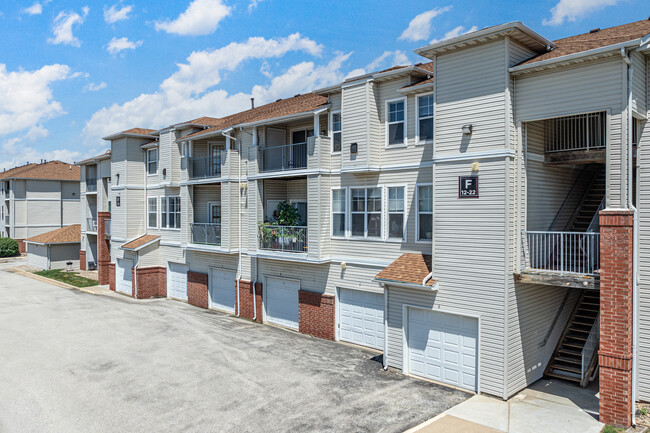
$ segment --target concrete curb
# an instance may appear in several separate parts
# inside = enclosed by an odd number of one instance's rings
[[[7,271],[19,274],[26,277],[44,282],[60,287],[68,289],[73,289],[80,290],[81,288],[65,283],[45,277],[26,271],[16,268],[11,268]]]

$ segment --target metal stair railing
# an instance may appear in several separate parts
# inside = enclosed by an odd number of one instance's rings
[[[597,357],[597,352],[599,345],[599,314],[598,314],[588,336],[583,348],[581,355],[582,360],[581,367],[581,386],[585,388],[590,378],[593,364]]]

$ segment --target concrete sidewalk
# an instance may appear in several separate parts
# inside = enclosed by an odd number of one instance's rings
[[[593,384],[585,390],[567,382],[555,380],[540,380],[514,397],[507,401],[481,395],[476,396],[446,411],[437,417],[409,431],[409,432],[428,433],[440,432],[451,433],[459,432],[500,433],[599,433],[605,425],[596,420],[598,408],[597,384]]]

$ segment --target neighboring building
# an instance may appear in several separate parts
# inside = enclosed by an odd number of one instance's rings
[[[81,233],[79,224],[74,224],[69,226],[64,227],[39,235],[24,240],[28,256],[28,265],[46,270],[53,269],[62,269],[70,267],[76,269],[79,267],[79,252]]]
[[[650,316],[650,255],[650,196],[644,189],[650,178],[644,163],[650,156],[650,133],[646,129],[649,93],[650,19],[552,42],[518,22],[491,27],[416,49],[428,62],[363,75],[315,92],[281,100],[220,119],[202,118],[155,131],[135,129],[110,136],[112,176],[111,288],[140,298],[160,295],[313,334],[383,350],[385,364],[407,373],[473,391],[509,398],[546,374],[586,385],[593,376],[600,376],[600,420],[609,424],[630,425],[635,400],[650,400]]]
[[[25,251],[24,239],[47,232],[53,229],[79,223],[79,211],[80,191],[79,187],[80,173],[79,167],[60,161],[33,163],[11,169],[0,173],[0,184],[4,199],[3,205],[0,209],[0,216],[4,222],[0,231],[1,235],[5,237],[12,237],[18,241],[21,254]]]

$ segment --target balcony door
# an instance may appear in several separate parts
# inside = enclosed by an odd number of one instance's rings
[[[307,138],[314,136],[314,129],[300,129],[291,131],[291,143],[289,155],[289,168],[298,169],[307,167]]]
[[[211,144],[210,149],[209,174],[213,177],[220,177],[221,173],[222,160],[225,154],[225,144]]]
[[[284,156],[284,147],[286,144],[286,132],[284,129],[274,128],[267,128],[266,132],[267,136],[266,143],[266,149],[264,150],[263,163],[264,171],[279,171],[286,168],[286,164]]]
[[[216,224],[220,225],[221,223],[221,204],[218,202],[212,202],[208,204],[208,222],[211,224]]]

